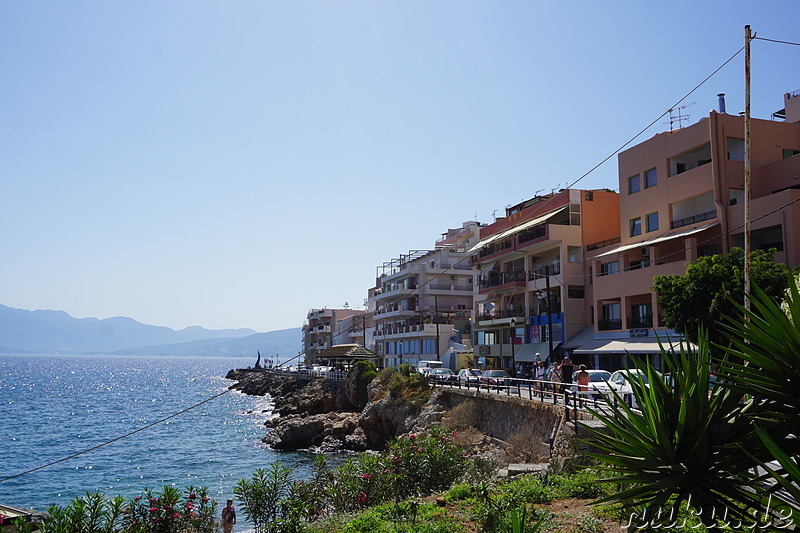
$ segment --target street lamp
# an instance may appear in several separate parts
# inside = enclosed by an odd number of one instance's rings
[[[515,378],[516,376],[516,368],[515,349],[516,327],[517,322],[516,321],[516,317],[512,317],[509,323],[511,330],[511,334],[510,338],[512,355],[512,373]]]

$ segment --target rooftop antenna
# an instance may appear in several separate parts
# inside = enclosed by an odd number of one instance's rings
[[[685,119],[688,123],[689,114],[682,114],[681,111],[696,103],[697,102],[693,102],[678,107],[669,109],[670,119],[668,123],[670,126],[670,132],[674,131],[673,130],[673,126],[674,122],[678,121],[678,128],[682,128],[682,123]],[[666,122],[663,124],[667,124]]]
[[[493,218],[496,222],[496,214],[497,210],[493,210],[492,215]]]

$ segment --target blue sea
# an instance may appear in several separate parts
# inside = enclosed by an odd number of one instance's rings
[[[48,355],[5,356],[0,356],[0,479],[36,468],[108,442],[226,391],[233,382],[224,378],[228,370],[253,365],[254,359],[222,358]],[[260,442],[265,433],[264,422],[271,416],[272,404],[270,397],[254,397],[231,391],[198,407],[131,436],[40,470],[0,482],[0,504],[45,510],[52,504],[64,505],[88,491],[133,497],[146,488],[206,486],[221,506],[232,496],[237,481],[277,461],[292,468],[298,480],[308,475],[312,457],[308,454],[275,452]],[[236,532],[249,530],[240,511]]]

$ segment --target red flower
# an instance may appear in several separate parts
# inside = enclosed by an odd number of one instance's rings
[[[362,479],[368,480],[372,478],[371,477],[369,474],[366,473],[361,475]]]
[[[361,503],[362,503],[366,502],[367,498],[367,494],[362,491],[360,492],[359,493],[358,502]]]

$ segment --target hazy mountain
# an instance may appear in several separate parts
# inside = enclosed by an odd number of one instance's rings
[[[196,326],[175,330],[167,327],[147,325],[126,317],[117,317],[106,319],[87,318],[77,319],[62,311],[41,310],[29,311],[0,305],[0,353],[133,353],[135,347],[149,347],[139,349],[141,354],[156,353],[167,355],[240,355],[255,354],[258,349],[262,354],[273,353],[296,354],[300,348],[300,328],[266,333],[258,333],[250,329],[210,330]]]
[[[281,361],[296,356],[301,349],[301,327],[263,333],[259,333],[236,339],[207,339],[176,344],[136,347],[113,352],[118,355],[182,355],[205,356],[253,356],[254,364],[258,351],[262,356],[262,361],[279,354]]]

